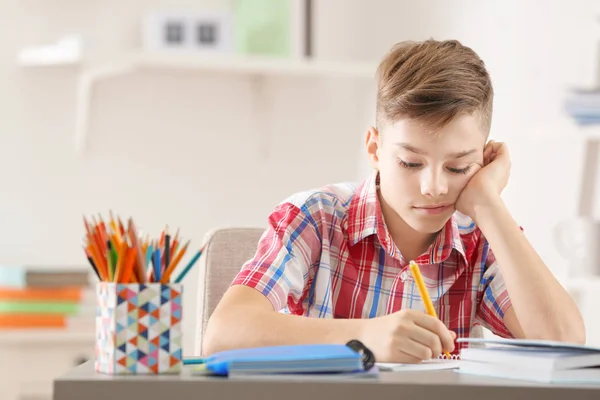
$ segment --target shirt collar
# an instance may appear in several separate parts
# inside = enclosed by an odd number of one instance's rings
[[[385,250],[391,257],[400,259],[399,252],[392,239],[383,217],[378,196],[379,180],[378,171],[374,171],[357,189],[350,203],[348,214],[348,235],[351,247],[369,236],[375,235]],[[454,248],[466,259],[465,247],[462,240],[455,215],[453,215],[439,233],[427,252],[422,255],[415,260],[418,264],[439,264],[447,259]]]

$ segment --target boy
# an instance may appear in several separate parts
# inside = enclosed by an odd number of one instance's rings
[[[357,338],[373,351],[378,362],[419,362],[439,355],[445,350],[458,354],[455,337],[468,337],[474,325],[483,325],[502,337],[547,339],[585,343],[585,328],[576,305],[535,252],[499,197],[509,178],[510,160],[505,144],[487,141],[491,123],[493,90],[487,70],[477,54],[457,41],[427,41],[418,43],[406,42],[394,46],[378,67],[377,124],[369,129],[366,136],[366,149],[374,171],[361,185],[339,184],[295,195],[278,205],[269,217],[269,226],[260,241],[256,255],[244,265],[209,320],[204,343],[207,354],[231,348],[304,343],[343,343]],[[439,319],[427,315],[407,265],[413,259],[419,266]]]

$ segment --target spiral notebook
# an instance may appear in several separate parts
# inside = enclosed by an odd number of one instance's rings
[[[373,373],[374,360],[373,355],[363,344],[355,340],[344,345],[328,344],[273,346],[231,350],[220,352],[203,359],[184,359],[184,365],[195,365],[194,372],[200,372],[205,371],[210,374],[230,376],[278,374],[350,374]]]

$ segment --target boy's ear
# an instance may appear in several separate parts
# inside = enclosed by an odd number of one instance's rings
[[[379,161],[380,143],[380,138],[379,133],[375,127],[370,127],[367,132],[366,139],[366,147],[369,160],[372,166],[376,170],[378,170]]]

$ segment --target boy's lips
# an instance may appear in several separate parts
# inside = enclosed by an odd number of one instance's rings
[[[443,213],[447,211],[453,207],[453,203],[446,203],[442,204],[433,205],[419,206],[415,206],[414,208],[419,211],[429,214],[439,214]]]

